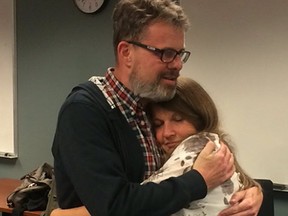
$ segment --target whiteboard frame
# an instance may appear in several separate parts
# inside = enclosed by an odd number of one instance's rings
[[[7,133],[1,137],[0,144],[2,146],[1,142],[8,142],[8,145],[12,148],[7,151],[0,149],[0,157],[4,158],[13,159],[18,157],[17,132],[17,105],[16,107],[17,101],[17,84],[16,61],[16,7],[15,0],[1,0],[0,4],[8,7],[2,10],[11,9],[9,12],[0,14],[0,18],[3,15],[2,20],[4,19],[10,22],[13,26],[4,27],[2,30],[4,35],[7,33],[11,38],[12,40],[4,41],[0,49],[3,48],[3,50],[0,50],[4,56],[3,62],[0,61],[0,67],[4,69],[4,73],[9,73],[4,75],[5,77],[8,76],[12,81],[9,82],[5,81],[0,81],[0,83],[3,82],[8,83],[9,91],[13,91],[6,95],[4,91],[0,91],[0,95],[2,94],[1,98],[4,98],[4,102],[6,102],[5,97],[10,97],[12,94],[12,100],[8,98],[7,110],[3,113],[7,113],[11,118],[8,119],[9,126],[10,124],[11,126]],[[0,118],[0,128],[6,128],[7,122]],[[6,53],[4,48],[8,48],[6,47],[13,49],[7,54],[6,58],[4,53]],[[4,66],[6,59],[8,63],[8,67]]]

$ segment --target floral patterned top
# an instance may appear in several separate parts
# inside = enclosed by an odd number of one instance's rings
[[[184,140],[173,152],[171,156],[160,169],[143,182],[142,184],[149,182],[153,182],[158,183],[162,181],[171,177],[175,177],[187,172],[192,168],[193,164],[200,152],[205,146],[209,141],[213,141],[216,147],[215,151],[219,150],[220,144],[218,134],[203,132],[191,136]],[[228,207],[230,198],[234,192],[238,191],[242,185],[239,179],[239,173],[235,172],[232,177],[221,185],[209,191],[208,192],[207,196],[203,199],[191,202],[188,206],[173,214],[172,216],[213,216],[217,215],[220,211]]]

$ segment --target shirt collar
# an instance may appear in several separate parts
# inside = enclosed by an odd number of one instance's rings
[[[108,68],[107,72],[105,76],[107,82],[110,87],[112,88],[115,93],[120,99],[122,101],[131,108],[135,111],[140,110],[138,109],[143,110],[143,107],[141,102],[140,101],[141,97],[137,96],[122,83],[116,78],[113,72],[114,72],[114,68]]]

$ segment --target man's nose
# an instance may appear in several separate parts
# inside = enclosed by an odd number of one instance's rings
[[[172,62],[168,63],[168,68],[171,69],[179,71],[182,69],[183,65],[183,63],[180,56],[178,55],[176,55],[176,56]]]

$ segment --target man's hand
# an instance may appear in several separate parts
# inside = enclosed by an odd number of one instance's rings
[[[215,153],[215,145],[213,142],[209,142],[201,152],[195,162],[193,166],[193,169],[197,170],[202,176],[204,179],[209,190],[210,189],[211,189],[218,186],[228,179],[232,176],[235,169],[234,166],[234,158],[232,153],[231,153],[226,145],[222,144],[221,145],[220,149],[218,149]]]
[[[230,204],[231,206],[224,210],[220,212],[218,216],[257,216],[263,200],[263,194],[260,188],[255,186],[251,188],[241,191],[235,193],[230,200]]]

